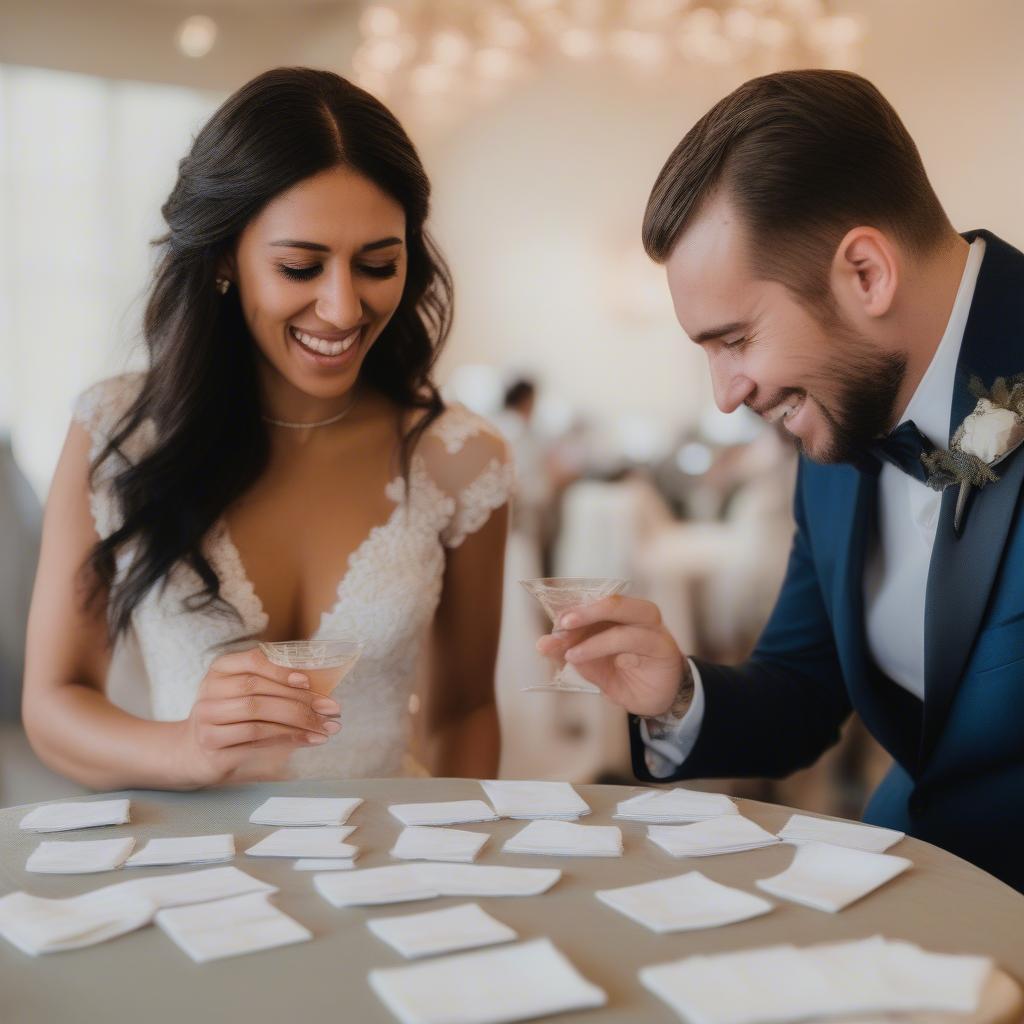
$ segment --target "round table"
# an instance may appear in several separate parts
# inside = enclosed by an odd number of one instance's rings
[[[269,796],[360,796],[366,801],[350,818],[358,828],[349,841],[361,847],[359,868],[395,863],[388,853],[402,827],[386,810],[391,803],[484,798],[476,781],[456,779],[388,779],[276,783],[193,793],[134,791],[109,795],[131,798],[131,825],[66,832],[64,838],[136,837],[139,845],[150,837],[232,832],[236,842],[235,866],[280,888],[272,902],[314,932],[314,941],[201,965],[195,964],[157,928],[151,926],[90,948],[32,958],[0,939],[0,1020],[7,1024],[58,1024],[66,1021],[165,1024],[221,1019],[251,1023],[330,1019],[387,1024],[395,1020],[368,986],[370,969],[409,963],[366,929],[368,918],[411,913],[470,901],[453,899],[335,910],[314,890],[311,873],[294,871],[290,859],[246,858],[244,850],[273,829],[248,823],[251,812]],[[907,838],[892,851],[913,860],[913,869],[836,915],[773,899],[775,910],[759,918],[725,927],[657,936],[596,900],[593,890],[649,881],[697,869],[716,881],[757,893],[754,880],[776,874],[789,864],[794,850],[787,845],[701,859],[674,859],[646,839],[644,824],[615,821],[623,830],[625,854],[622,858],[563,858],[501,853],[503,842],[526,823],[506,820],[459,827],[491,834],[476,863],[561,868],[563,878],[543,896],[476,901],[525,939],[548,936],[584,975],[609,993],[606,1008],[558,1016],[559,1024],[671,1024],[679,1018],[638,982],[639,967],[685,957],[785,942],[801,945],[882,935],[912,941],[931,951],[989,955],[1009,974],[1024,980],[1024,896],[959,858],[923,842]],[[130,878],[195,870],[191,867],[137,868],[91,875],[43,875],[24,872],[25,860],[41,839],[62,837],[21,832],[17,824],[30,807],[0,810],[0,895],[19,889],[44,897],[67,897]],[[585,823],[611,824],[616,803],[640,791],[630,787],[582,785],[575,788],[593,809]],[[774,833],[793,811],[787,808],[741,799],[740,811]],[[988,1020],[1019,1020],[1023,1009],[1018,1005]]]

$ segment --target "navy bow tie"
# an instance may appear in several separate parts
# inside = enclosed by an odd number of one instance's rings
[[[911,476],[925,483],[929,474],[922,461],[922,456],[932,452],[935,446],[922,434],[913,421],[906,421],[886,436],[875,441],[866,448],[867,452],[879,462],[889,462]]]

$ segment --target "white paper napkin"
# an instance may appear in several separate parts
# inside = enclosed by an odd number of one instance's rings
[[[212,863],[229,860],[235,855],[234,838],[232,834],[219,834],[190,837],[170,837],[150,839],[146,846],[131,856],[126,862],[128,867],[143,866],[173,865],[187,863]]]
[[[606,1005],[606,992],[586,980],[547,938],[495,949],[440,958],[420,964],[370,971],[370,985],[402,1024],[499,1024]]]
[[[598,899],[624,915],[658,933],[664,933],[721,926],[762,915],[773,909],[773,905],[764,899],[713,881],[696,870],[676,877],[610,890],[600,890],[595,893]]]
[[[403,829],[391,851],[391,856],[405,860],[430,860],[472,863],[489,838],[488,834],[448,828],[421,826],[410,826]]]
[[[313,936],[310,931],[272,905],[267,895],[256,893],[208,903],[159,911],[155,918],[157,925],[185,952],[198,963],[244,954],[310,940]]]
[[[183,874],[139,879],[104,887],[68,899],[47,899],[16,891],[0,900],[0,936],[31,955],[85,947],[113,938],[147,924],[158,909],[222,898],[249,892],[274,892],[277,888],[258,880],[233,867],[224,867]]]
[[[323,897],[336,907],[373,905],[437,898],[443,896],[472,897],[530,896],[546,892],[562,877],[558,869],[536,869],[440,863],[411,863],[348,872],[314,875],[314,885]]]
[[[499,820],[499,816],[482,800],[464,800],[427,803],[392,804],[387,810],[405,826],[438,826],[491,821]]]
[[[887,854],[872,853],[824,843],[807,843],[796,846],[794,859],[786,870],[768,878],[757,880],[757,886],[767,892],[819,910],[837,912],[865,896],[912,866],[911,860]]]
[[[245,851],[248,856],[263,857],[342,858],[355,858],[359,848],[342,841],[356,829],[352,826],[335,828],[327,827],[294,827],[278,829]]]
[[[752,821],[740,815],[729,815],[691,824],[678,826],[650,825],[647,833],[650,840],[674,857],[700,857],[744,851],[779,844],[781,840]]]
[[[675,788],[667,790],[649,790],[618,804],[615,818],[657,824],[694,822],[727,815],[739,815],[738,807],[727,795]]]
[[[503,852],[564,856],[609,857],[621,857],[623,852],[622,830],[615,826],[591,826],[556,820],[537,820],[531,822],[503,845]]]
[[[797,843],[809,841],[825,842],[871,852],[882,853],[905,837],[905,833],[896,830],[843,821],[836,821],[797,814],[793,814],[778,835],[781,840]]]
[[[293,863],[293,870],[311,872],[324,871],[353,870],[355,866],[355,859],[329,858],[300,858]]]
[[[272,797],[259,806],[250,817],[250,823],[280,826],[340,826],[345,824],[353,811],[363,803],[362,798],[319,798],[297,797]]]
[[[482,780],[481,784],[495,811],[500,817],[530,819],[538,818],[571,819],[590,813],[590,808],[569,783],[542,781]]]
[[[876,938],[802,948],[784,945],[686,959],[641,969],[641,982],[671,1006],[684,1019],[695,1024],[784,1024],[789,1021],[922,1011],[969,1013],[975,1011],[992,967],[991,961],[979,957],[930,954],[911,944]]]
[[[39,873],[91,873],[113,870],[121,866],[129,856],[135,844],[135,839],[131,837],[91,841],[42,841],[27,859],[25,871]]]
[[[485,912],[476,904],[463,904],[440,910],[393,917],[371,919],[366,923],[372,932],[407,959],[453,952],[511,941],[518,937],[515,931]]]
[[[20,820],[20,828],[27,831],[48,832],[128,823],[130,819],[130,801],[126,798],[113,800],[47,804],[35,808]]]

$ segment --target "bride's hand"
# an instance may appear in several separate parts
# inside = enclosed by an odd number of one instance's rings
[[[311,691],[306,675],[271,663],[257,647],[248,651],[228,654],[214,661],[200,686],[189,718],[180,723],[181,741],[177,745],[177,776],[196,789],[229,781],[234,773],[258,748],[300,748],[323,743],[341,727],[334,719],[341,709],[335,701]]]
[[[617,595],[567,611],[555,625],[557,631],[541,638],[536,648],[547,657],[567,660],[586,679],[599,687],[607,697],[638,716],[655,716],[667,711],[676,699],[688,663],[662,622],[659,608],[650,601]]]

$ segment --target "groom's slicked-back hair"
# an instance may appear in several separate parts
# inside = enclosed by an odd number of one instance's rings
[[[891,233],[914,252],[927,252],[953,230],[925,173],[917,148],[893,108],[869,81],[853,73],[825,70],[779,72],[748,81],[709,110],[685,136],[664,165],[654,185],[645,212],[642,239],[649,257],[663,263],[709,196],[720,190],[744,219],[751,269],[760,277],[781,282],[810,305],[830,307],[829,272],[837,246],[849,229],[863,224]]]

